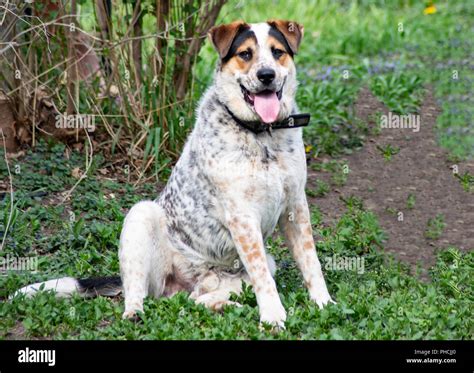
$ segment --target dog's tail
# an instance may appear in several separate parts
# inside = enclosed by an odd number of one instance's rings
[[[77,279],[70,277],[65,277],[32,284],[24,287],[15,292],[10,298],[16,297],[18,295],[23,294],[30,297],[40,291],[54,291],[57,297],[69,297],[76,294],[89,298],[99,296],[99,295],[111,297],[119,295],[122,291],[122,282],[120,276],[114,276],[112,277],[103,277],[84,279]]]

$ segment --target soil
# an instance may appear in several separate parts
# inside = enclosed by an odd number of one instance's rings
[[[420,263],[422,279],[426,277],[426,269],[434,264],[437,250],[453,246],[463,250],[474,250],[474,194],[464,190],[459,181],[453,174],[453,161],[449,161],[448,153],[437,145],[435,132],[436,118],[440,111],[435,102],[432,92],[428,90],[423,104],[420,110],[420,131],[415,133],[412,129],[382,129],[380,134],[369,137],[363,148],[344,158],[349,166],[346,184],[331,189],[324,197],[310,198],[310,203],[317,205],[323,215],[323,223],[331,224],[347,210],[339,197],[357,196],[363,200],[365,208],[373,212],[377,217],[388,238],[384,245],[386,252],[393,253],[396,258],[408,263],[413,270]],[[376,126],[371,117],[378,111],[387,114],[389,110],[366,89],[362,89],[354,107],[356,115],[361,119],[369,122],[369,126]],[[445,227],[438,239],[425,237],[428,220],[436,217],[438,213],[442,215]],[[314,189],[318,178],[330,184],[331,176],[328,172],[314,171],[308,168],[308,189]],[[400,149],[398,154],[393,155],[389,161],[385,160],[380,149],[389,144]],[[474,174],[474,161],[456,162],[460,176],[466,171]],[[416,198],[413,208],[408,208],[407,199],[411,193]],[[317,160],[315,162],[324,162],[328,159]],[[399,220],[402,212],[403,220]]]

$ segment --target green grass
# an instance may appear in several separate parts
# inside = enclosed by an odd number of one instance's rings
[[[420,339],[472,339],[474,332],[472,315],[474,254],[449,248],[438,253],[436,264],[430,270],[431,282],[421,281],[404,265],[383,254],[384,236],[374,215],[364,210],[362,201],[347,197],[345,215],[332,226],[321,225],[322,213],[311,205],[313,226],[321,240],[317,246],[330,291],[337,303],[320,310],[310,302],[294,263],[280,238],[268,243],[279,264],[277,279],[280,295],[289,315],[286,330],[276,335],[258,330],[258,313],[254,293],[248,288],[236,299],[245,306],[241,309],[229,308],[221,315],[195,305],[184,293],[168,299],[146,299],[143,321],[139,324],[122,320],[123,299],[56,299],[47,292],[32,299],[18,299],[0,302],[0,338],[5,338],[12,329],[24,328],[23,338],[44,337],[59,339]],[[236,9],[237,1],[230,1],[223,9],[218,22],[243,18],[250,22],[274,18],[293,19],[305,24],[305,37],[296,60],[300,85],[298,103],[301,110],[312,113],[311,126],[305,129],[305,142],[313,147],[316,161],[321,154],[335,157],[349,153],[362,146],[371,129],[355,117],[353,106],[360,88],[366,86],[395,113],[418,112],[426,88],[432,87],[442,112],[438,119],[439,143],[458,159],[474,156],[474,135],[472,131],[472,69],[461,61],[471,58],[474,5],[464,1],[435,2],[439,12],[430,16],[423,15],[423,2],[362,0],[356,1],[274,0],[269,8],[268,1],[257,1]],[[0,277],[0,297],[4,298],[19,287],[32,282],[66,275],[83,277],[118,274],[117,244],[124,215],[137,200],[155,198],[157,187],[153,182],[136,188],[128,182],[124,164],[117,165],[100,155],[95,155],[87,178],[78,185],[70,202],[62,203],[63,194],[77,182],[71,173],[74,168],[85,169],[83,156],[77,152],[67,152],[63,145],[42,142],[21,160],[10,159],[15,192],[13,216],[2,257],[8,254],[38,258],[38,273],[12,273]],[[194,69],[196,78],[194,96],[196,101],[211,81],[216,54],[207,42]],[[331,186],[345,185],[347,175],[342,158],[331,158],[327,163],[312,162],[309,167],[331,173]],[[325,270],[325,262],[333,256],[364,258],[364,272]],[[1,193],[0,198],[0,236],[4,235],[10,212],[9,193]],[[442,221],[435,218],[427,227],[430,236],[435,238],[442,234]],[[161,177],[169,176],[171,160],[165,157],[156,167],[162,168]],[[165,113],[168,119],[186,117],[192,123],[191,115],[171,109]],[[311,193],[323,197],[329,186],[321,181]],[[154,144],[163,134],[148,135],[148,152],[156,151]],[[472,176],[459,175],[463,187],[472,190]],[[0,178],[7,180],[6,165],[0,160]],[[408,197],[407,208],[414,208],[415,200]],[[459,79],[453,80],[452,69],[458,69]],[[397,29],[400,22],[404,24],[402,33]],[[101,169],[112,170],[103,176]]]
[[[282,300],[288,312],[286,330],[276,335],[258,328],[258,311],[254,294],[249,287],[233,299],[245,305],[241,309],[229,307],[221,315],[196,305],[182,292],[170,299],[146,299],[142,323],[121,320],[124,300],[103,298],[84,300],[78,297],[57,300],[51,293],[43,293],[32,299],[18,298],[0,303],[0,338],[5,338],[11,329],[23,325],[25,338],[44,337],[59,339],[338,339],[469,338],[472,327],[470,312],[472,297],[473,253],[462,254],[454,249],[441,253],[436,266],[432,269],[435,281],[427,284],[408,274],[407,267],[391,259],[387,259],[380,250],[385,237],[374,215],[364,209],[362,201],[350,197],[344,200],[348,210],[334,226],[322,226],[320,212],[313,208],[312,219],[314,228],[321,240],[317,246],[330,291],[338,303],[319,310],[309,299],[298,270],[280,238],[269,241],[269,250],[278,261],[277,284]],[[19,247],[28,255],[42,254],[38,274],[11,273],[0,278],[1,297],[5,297],[26,283],[61,275],[89,276],[117,274],[117,239],[123,214],[120,205],[127,207],[133,202],[126,193],[118,193],[121,184],[102,184],[93,174],[85,185],[95,185],[105,192],[97,194],[94,188],[82,190],[84,197],[77,207],[83,209],[83,216],[71,223],[66,215],[37,217],[39,237],[27,242],[27,236],[8,236],[6,254],[16,252]],[[364,259],[363,274],[353,270],[332,270],[325,265],[335,255],[340,257]],[[16,185],[24,185],[22,198],[24,206],[34,204],[35,195],[27,192],[38,187],[30,181],[34,173],[27,164],[20,163],[23,171]],[[47,177],[67,180],[71,169],[81,162],[74,156],[69,160],[57,157],[58,166]],[[29,165],[41,163],[50,156],[49,150],[39,148],[37,152],[28,154]],[[49,185],[47,199],[70,184],[58,182]],[[17,218],[13,225],[14,232],[28,228],[29,221]],[[43,239],[42,227],[46,221],[51,232]],[[57,155],[62,154],[58,145],[51,150]],[[115,198],[102,198],[108,193],[117,193]],[[44,181],[42,176],[37,179],[38,186]],[[7,210],[5,205],[2,214]]]
[[[326,195],[330,190],[330,188],[328,184],[321,180],[317,180],[316,183],[316,191],[315,189],[316,196],[317,196],[321,197]]]
[[[374,78],[371,83],[371,90],[392,112],[403,115],[416,112],[422,102],[423,94],[420,77],[416,75],[401,73],[395,73],[397,74],[379,75]]]

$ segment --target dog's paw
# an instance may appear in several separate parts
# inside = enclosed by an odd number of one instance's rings
[[[128,310],[124,312],[122,316],[122,319],[127,320],[134,322],[138,322],[141,321],[141,315],[143,311],[141,310]]]
[[[216,311],[222,311],[225,306],[243,307],[240,303],[228,300],[223,298],[220,294],[209,293],[197,297],[194,302],[197,304],[201,304],[210,309]]]
[[[226,301],[222,301],[218,303],[215,304],[212,309],[216,311],[223,311],[224,308],[230,306],[239,308],[243,307],[243,305],[237,302],[228,300]]]
[[[282,305],[278,307],[274,307],[265,309],[261,311],[260,318],[260,323],[259,328],[262,330],[269,330],[264,325],[269,325],[272,332],[277,332],[281,331],[285,329],[286,313]]]
[[[270,322],[268,321],[263,321],[261,320],[259,324],[259,330],[263,332],[268,331],[272,334],[276,334],[280,332],[286,330],[285,325],[283,320]]]
[[[332,300],[332,299],[328,292],[319,292],[318,294],[314,295],[311,296],[312,301],[316,303],[320,309],[325,308],[323,307],[327,305],[330,303],[336,304],[336,302]]]

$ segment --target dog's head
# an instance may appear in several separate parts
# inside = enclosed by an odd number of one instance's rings
[[[215,79],[215,84],[219,98],[240,120],[251,121],[259,120],[265,123],[271,123],[282,120],[290,115],[294,106],[294,98],[297,84],[295,67],[293,57],[297,53],[303,34],[303,26],[295,22],[272,20],[265,23],[250,24],[240,21],[214,27],[209,31],[209,38],[219,54],[220,60]]]

